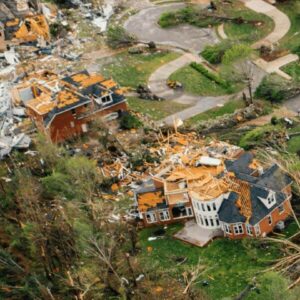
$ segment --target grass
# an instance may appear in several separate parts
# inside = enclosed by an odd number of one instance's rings
[[[238,40],[242,41],[246,43],[252,43],[268,35],[272,31],[274,27],[274,23],[272,19],[263,14],[260,14],[246,8],[242,5],[236,5],[237,7],[229,13],[231,17],[241,17],[247,20],[253,20],[261,22],[263,24],[260,26],[256,26],[253,24],[243,24],[225,23],[224,30],[227,35],[229,39]]]
[[[232,100],[227,102],[223,105],[224,106],[214,108],[207,111],[199,114],[191,118],[186,121],[186,125],[195,125],[199,123],[199,122],[206,121],[212,119],[222,116],[226,114],[230,114],[234,113],[235,110],[245,107],[245,105],[243,101],[239,100]]]
[[[164,51],[153,53],[130,55],[127,51],[110,58],[101,59],[97,61],[101,66],[100,70],[104,76],[108,76],[114,78],[121,86],[128,87],[136,88],[140,84],[146,84],[151,74],[159,67],[179,57],[180,54],[173,52]]]
[[[228,90],[218,84],[197,71],[190,66],[185,66],[173,73],[170,77],[171,80],[175,80],[181,82],[183,85],[185,92],[195,95],[208,96],[216,96],[228,94]]]
[[[214,1],[218,8],[218,15],[223,15],[232,18],[236,18],[241,17],[249,21],[257,21],[262,23],[259,27],[253,24],[237,24],[230,22],[225,23],[225,31],[229,38],[236,40],[240,40],[251,43],[261,39],[272,31],[274,27],[274,23],[272,19],[265,15],[253,11],[247,8],[241,3],[238,1],[234,1],[229,5],[223,3],[219,0]],[[201,10],[196,6],[190,6],[174,12],[167,12],[161,15],[159,22],[159,25],[164,28],[170,27],[185,23],[199,27],[218,26],[223,21],[208,17],[204,17]]]
[[[300,82],[300,66],[299,62],[293,62],[283,67],[282,70],[283,71],[292,77],[295,81]]]
[[[147,115],[154,120],[159,120],[164,118],[179,111],[183,110],[189,107],[188,105],[167,101],[153,101],[145,100],[134,97],[129,97],[127,98],[129,106],[133,111],[136,111],[144,114]]]
[[[153,236],[153,232],[158,228],[143,229],[140,233],[140,242],[141,252],[139,258],[144,268],[154,270],[159,274],[170,273],[168,274],[178,280],[182,280],[182,273],[186,270],[197,264],[200,259],[201,264],[206,266],[206,272],[202,275],[196,288],[204,289],[211,299],[223,299],[236,296],[243,290],[251,279],[260,271],[264,270],[279,255],[276,246],[270,246],[266,249],[262,249],[256,241],[249,239],[232,241],[227,239],[219,239],[212,242],[207,246],[203,248],[195,247],[177,240],[171,237],[182,225],[173,225],[168,227],[166,235],[163,239],[152,241],[148,241],[148,237]],[[175,258],[187,257],[186,263],[178,265]],[[204,287],[202,285],[203,280],[209,281],[209,285]]]
[[[289,31],[287,35],[283,37],[280,41],[280,46],[285,49],[288,49],[295,53],[299,55],[300,53],[300,16],[299,12],[300,6],[300,2],[298,1],[289,1],[286,3],[279,3],[275,6],[281,10],[288,15],[289,18],[291,22],[291,26]]]

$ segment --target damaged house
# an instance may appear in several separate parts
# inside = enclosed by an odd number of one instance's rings
[[[232,239],[263,236],[273,231],[275,226],[284,226],[283,222],[291,213],[292,208],[290,202],[292,195],[291,187],[292,181],[290,177],[281,171],[277,165],[264,169],[255,159],[252,153],[237,149],[228,156],[228,151],[225,155],[212,151],[213,147],[206,147],[198,148],[198,155],[188,156],[189,150],[187,145],[180,155],[180,159],[176,163],[172,162],[161,170],[149,180],[135,190],[135,200],[139,218],[145,226],[161,225],[181,221],[193,220],[193,230],[186,225],[185,230],[186,237],[191,234],[189,230],[193,231],[192,238],[177,237],[189,242],[202,246],[217,236],[225,236]],[[200,242],[194,243],[198,238]]]
[[[0,51],[5,51],[8,46],[25,45],[44,46],[44,44],[50,41],[50,32],[48,24],[44,15],[41,13],[42,10],[38,0],[12,0],[10,1],[0,1]]]
[[[107,120],[118,118],[123,112],[127,110],[127,103],[122,90],[112,79],[107,79],[98,74],[90,74],[86,70],[60,79],[58,75],[47,71],[43,71],[31,75],[22,83],[16,86],[12,92],[14,102],[23,104],[26,108],[27,114],[33,121],[40,130],[50,137],[53,142],[62,142],[65,140],[88,131],[89,122],[100,117]]]

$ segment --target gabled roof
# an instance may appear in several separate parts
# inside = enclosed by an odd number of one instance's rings
[[[273,206],[268,209],[262,202],[259,197],[263,198],[267,198],[270,191],[260,186],[254,184],[250,186],[250,191],[252,207],[252,215],[249,221],[249,224],[254,225],[258,223],[273,211],[277,207],[285,201],[287,197],[284,193],[280,192],[275,192],[276,202]],[[239,196],[236,192],[231,192],[228,198],[224,200],[218,212],[220,221],[227,223],[234,223],[245,222],[246,218],[240,213],[237,203],[238,198],[239,200]]]
[[[275,191],[280,191],[284,188],[292,183],[292,178],[281,170],[278,165],[275,164],[267,170],[264,174],[262,174],[257,182],[257,185],[259,185]]]

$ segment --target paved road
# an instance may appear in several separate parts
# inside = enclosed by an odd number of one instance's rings
[[[185,4],[169,4],[167,5],[162,5],[146,8],[131,17],[125,22],[124,26],[127,31],[135,35],[140,40],[144,42],[154,41],[159,44],[168,45],[180,48],[185,49],[191,52],[199,52],[208,44],[213,44],[218,42],[218,39],[213,29],[203,29],[188,25],[180,25],[173,28],[163,29],[156,23],[163,12],[175,10],[185,7]]]
[[[263,44],[272,44],[276,43],[287,34],[290,28],[291,24],[290,20],[289,20],[288,16],[279,10],[274,6],[262,0],[240,0],[245,3],[246,7],[247,7],[259,13],[263,13],[273,19],[275,26],[274,30],[266,37],[259,41],[252,46],[255,48],[259,48]]]
[[[290,110],[296,113],[300,110],[300,95],[297,96],[288,100],[284,102],[284,106]]]

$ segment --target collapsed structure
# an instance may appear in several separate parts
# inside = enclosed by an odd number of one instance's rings
[[[90,121],[96,118],[102,117],[107,120],[119,117],[123,112],[127,110],[127,103],[122,90],[113,79],[107,79],[98,74],[90,74],[86,70],[60,79],[57,74],[47,71],[41,71],[30,75],[12,89],[13,103],[25,105],[27,114],[33,121],[40,130],[50,137],[53,142],[61,142],[74,136],[88,131],[88,125]]]
[[[200,236],[202,228],[207,238],[206,242],[216,236],[223,235],[232,239],[239,239],[248,236],[252,237],[263,236],[272,231],[276,225],[287,218],[291,213],[291,206],[290,201],[292,196],[291,187],[292,181],[290,177],[282,172],[276,164],[265,169],[254,157],[251,152],[244,152],[241,148],[221,142],[212,142],[208,146],[192,141],[181,140],[176,136],[168,139],[169,148],[177,149],[176,153],[167,151],[165,159],[152,177],[135,190],[135,200],[139,218],[145,226],[161,225],[186,220],[195,220]]]
[[[41,9],[37,1],[17,0],[8,1],[0,2],[0,50],[5,51],[9,47],[23,44],[44,46],[48,42],[50,41],[50,33],[48,24],[45,17],[41,12]]]

